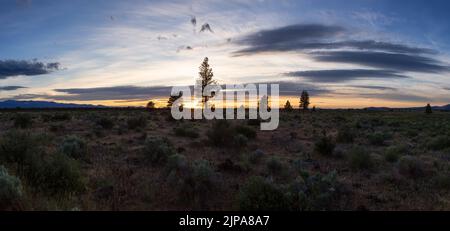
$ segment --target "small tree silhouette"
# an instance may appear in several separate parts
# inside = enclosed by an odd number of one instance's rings
[[[153,101],[149,101],[146,106],[147,109],[154,109],[155,107],[155,103]]]
[[[309,95],[307,91],[305,90],[303,90],[300,98],[300,104],[299,106],[301,109],[308,110],[309,105],[310,103],[309,99]]]
[[[172,96],[172,94],[169,98],[169,99],[167,103],[167,107],[170,107],[168,108],[172,107],[173,103],[178,99],[182,97],[182,92],[178,92],[180,93],[177,95]]]
[[[289,100],[287,100],[284,106],[284,109],[288,111],[292,111],[293,109],[293,108]]]
[[[258,110],[260,107],[264,107],[262,108],[266,107],[268,111],[269,109],[270,111],[269,100],[269,99],[267,95],[263,95],[258,103]]]
[[[431,114],[432,113],[432,109],[430,104],[428,103],[425,109],[425,113],[427,114]]]
[[[212,68],[210,68],[208,57],[205,57],[204,60],[199,68],[199,77],[201,81],[202,88],[202,94],[206,86],[213,84],[217,83],[215,82],[217,81],[213,80],[213,73]],[[203,96],[202,99],[202,104],[205,105],[207,101],[212,97],[209,96]]]

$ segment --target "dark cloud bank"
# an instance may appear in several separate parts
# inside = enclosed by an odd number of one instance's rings
[[[45,63],[34,60],[30,61],[24,60],[0,60],[0,79],[5,79],[11,77],[24,75],[25,76],[33,76],[38,75],[47,74],[60,69],[60,64],[55,62],[56,63]]]
[[[423,54],[434,54],[437,52],[427,48],[413,47],[405,45],[379,41],[369,40],[345,40],[345,37],[352,32],[340,26],[315,24],[299,24],[268,30],[262,30],[242,37],[235,40],[235,44],[247,47],[234,52],[235,55],[248,55],[266,52],[281,51],[309,50],[322,49],[328,49],[349,48],[361,50],[376,50],[389,52]]]
[[[48,100],[77,101],[108,100],[134,101],[143,100],[147,100],[158,97],[167,98],[170,96],[172,86],[153,86],[149,87],[131,86],[116,86],[114,87],[81,88],[58,89],[54,89],[54,92],[61,93],[56,95],[42,94],[21,94],[8,99],[20,100],[38,98],[42,98]],[[310,84],[278,81],[279,82],[269,82],[264,84],[279,84],[280,95],[293,95],[298,94],[299,91],[304,90],[308,90],[312,96],[329,93],[329,91]],[[192,92],[194,86],[190,86]],[[268,91],[270,94],[270,86]],[[225,89],[225,86],[221,87]]]
[[[403,78],[407,78],[405,72],[409,72],[432,73],[436,74],[450,71],[449,65],[429,56],[439,53],[433,49],[412,46],[382,41],[349,39],[352,31],[341,26],[332,25],[310,24],[297,24],[269,30],[263,30],[243,36],[233,41],[243,48],[233,53],[234,56],[252,55],[269,52],[301,52],[308,55],[313,59],[320,62],[354,64],[362,66],[360,69],[320,70],[311,71],[305,70],[294,72],[285,73],[285,75],[295,77],[302,77],[312,82],[344,82],[353,80],[374,78],[378,79]]]

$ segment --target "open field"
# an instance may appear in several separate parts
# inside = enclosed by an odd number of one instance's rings
[[[422,112],[374,112],[359,110],[331,110],[311,112],[281,111],[280,126],[276,131],[259,131],[259,121],[238,120],[222,121],[192,120],[173,121],[168,110],[106,110],[54,110],[6,111],[0,112],[0,165],[5,166],[0,173],[0,183],[7,186],[0,188],[0,209],[7,210],[297,210],[450,210],[450,113],[436,112],[428,115]]]

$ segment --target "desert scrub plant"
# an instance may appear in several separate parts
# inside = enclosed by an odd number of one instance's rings
[[[31,126],[33,122],[32,117],[28,114],[23,113],[19,113],[18,115],[17,113],[14,119],[14,127],[18,128],[22,128],[22,129],[31,127]]]
[[[259,176],[254,176],[249,179],[246,183],[240,190],[238,199],[239,205],[239,209],[243,211],[278,211],[289,210],[290,205],[287,198],[279,187],[272,183]]]
[[[201,197],[196,199],[198,200],[205,199],[205,192],[206,194],[218,186],[215,184],[217,181],[217,176],[212,167],[211,166],[210,162],[206,160],[201,159],[199,160],[195,160],[192,165],[192,171],[194,182],[194,188],[195,194],[199,195]]]
[[[268,172],[273,175],[276,175],[281,173],[284,167],[283,164],[279,158],[275,156],[273,156],[267,160],[266,165]]]
[[[60,145],[59,148],[61,152],[62,153],[70,157],[77,159],[86,159],[87,157],[87,146],[86,142],[82,139],[76,136],[71,135],[65,138]]]
[[[355,135],[353,130],[349,127],[344,126],[344,127],[339,128],[337,135],[337,139],[336,137],[337,142],[342,143],[351,143],[354,141]]]
[[[207,208],[207,203],[210,199],[211,193],[219,189],[219,181],[218,175],[211,166],[210,162],[206,160],[200,159],[201,160],[196,160],[185,168],[181,168],[175,171],[173,168],[167,179],[168,183],[173,187],[174,187],[184,202],[189,201],[193,202],[192,205],[202,209]],[[179,162],[180,158],[178,157],[174,157],[174,161]],[[187,196],[189,200],[185,200]]]
[[[11,163],[17,163],[20,173],[23,168],[26,163],[30,158],[30,155],[33,155],[36,151],[38,145],[35,137],[28,132],[19,130],[10,130],[1,137],[0,144],[0,159],[6,162]]]
[[[396,162],[400,157],[401,156],[408,154],[408,148],[406,145],[402,144],[402,145],[391,146],[387,148],[385,153],[384,156],[385,160],[389,162]]]
[[[379,146],[384,145],[386,140],[391,138],[391,135],[387,133],[381,132],[375,132],[368,135],[367,138],[370,144]]]
[[[412,156],[404,156],[399,159],[398,164],[398,169],[399,173],[405,176],[412,178],[417,178],[423,176],[425,174],[423,162],[416,157]]]
[[[53,121],[68,121],[72,119],[72,115],[68,113],[57,113],[50,117],[52,118],[49,118]]]
[[[261,122],[262,122],[261,118],[258,117],[257,119],[248,119],[247,121],[247,125],[252,126],[260,126]]]
[[[248,154],[248,161],[253,164],[254,164],[260,161],[261,159],[265,154],[262,150],[258,149],[253,152]]]
[[[44,162],[43,160],[45,155],[43,148],[41,147],[43,143],[37,136],[33,136],[29,133],[24,131],[16,130],[11,130],[2,136],[0,143],[0,160],[10,164],[16,166],[16,171],[17,175],[26,179],[29,184],[34,185],[39,184],[39,172],[41,169]]]
[[[440,189],[449,190],[450,188],[450,172],[446,172],[442,173],[439,173],[435,176],[432,179],[433,184],[436,188]]]
[[[180,154],[174,154],[170,156],[169,156],[165,167],[167,175],[172,175],[183,174],[187,171],[189,166],[187,165],[189,164],[185,156]]]
[[[248,140],[248,139],[245,135],[239,134],[238,134],[233,137],[233,141],[234,147],[238,148],[239,149],[244,147],[247,146]]]
[[[187,124],[182,124],[184,125],[179,126],[175,128],[174,127],[174,132],[176,136],[185,137],[194,138],[194,139],[199,137],[199,133],[197,128],[194,127]]]
[[[253,128],[243,125],[238,125],[234,127],[236,128],[235,129],[236,133],[241,134],[248,138],[248,139],[252,139],[256,138],[256,132]]]
[[[224,120],[215,120],[212,125],[212,126],[208,132],[207,131],[207,136],[209,140],[213,145],[218,146],[222,146],[229,145],[233,141],[234,133],[234,132],[230,125],[228,121]]]
[[[333,208],[334,203],[340,199],[342,192],[342,184],[337,179],[336,171],[333,171],[327,174],[323,174],[319,173],[311,176],[306,171],[290,185],[288,191],[287,195],[293,210],[298,210],[302,211],[309,210],[329,210]]]
[[[98,118],[95,122],[96,124],[104,129],[112,129],[114,126],[114,121],[110,118],[105,116],[103,117]]]
[[[147,118],[145,116],[141,115],[140,116],[132,117],[127,119],[127,123],[128,129],[132,130],[137,129],[142,129],[146,128],[147,124]]]
[[[438,136],[433,138],[428,141],[428,148],[432,150],[442,150],[450,147],[450,136],[446,135],[440,135]]]
[[[147,137],[144,144],[144,153],[147,159],[153,164],[164,163],[166,162],[168,157],[174,154],[175,154],[175,150],[172,145],[170,141],[166,138],[156,137]]]
[[[335,147],[335,143],[334,142],[330,136],[323,136],[317,141],[316,142],[314,146],[314,151],[320,154],[327,156],[331,156]]]
[[[289,210],[289,203],[286,197],[280,187],[269,181],[259,176],[253,176],[255,177],[250,177],[240,190],[239,195],[239,209],[242,211],[278,211]]]
[[[49,160],[47,160],[39,173],[40,190],[49,195],[54,196],[66,196],[81,192],[85,189],[85,182],[82,176],[81,169],[79,163],[75,160],[61,153],[54,153]]]
[[[374,166],[374,162],[371,155],[365,150],[361,147],[355,147],[350,150],[349,156],[349,160],[350,166],[353,170],[369,170],[373,168]]]
[[[20,179],[14,176],[9,175],[7,170],[4,166],[0,166],[0,210],[3,210],[10,209],[16,202],[20,201],[23,195],[22,186]]]

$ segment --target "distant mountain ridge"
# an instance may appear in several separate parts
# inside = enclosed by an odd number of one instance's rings
[[[6,109],[23,108],[106,108],[106,106],[100,105],[83,104],[65,103],[60,103],[49,101],[21,101],[11,100],[8,100],[4,101],[0,101],[0,108]]]
[[[374,111],[381,111],[398,110],[425,110],[425,106],[421,107],[416,107],[402,108],[398,108],[380,107],[370,107],[364,108],[365,110]],[[450,104],[446,104],[448,105],[438,106],[432,106],[432,110],[450,111]]]
[[[23,109],[32,108],[108,108],[108,106],[100,105],[86,104],[64,103],[59,103],[51,101],[25,101],[9,100],[4,101],[0,101],[0,109],[6,109],[25,108]],[[369,107],[363,108],[364,110],[375,111],[403,110],[425,110],[425,106],[421,107],[400,108],[378,107]],[[450,104],[440,106],[432,106],[432,110],[450,111]]]

